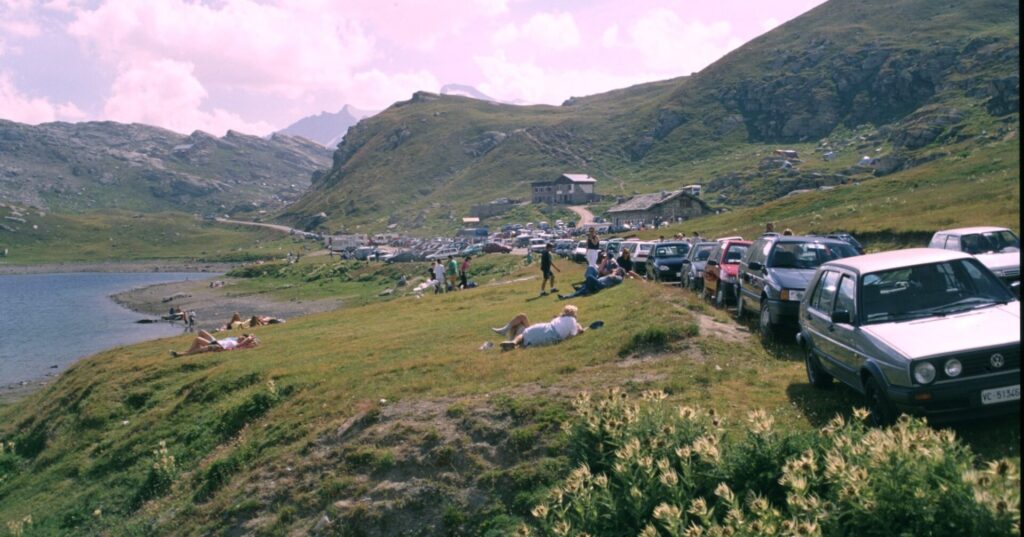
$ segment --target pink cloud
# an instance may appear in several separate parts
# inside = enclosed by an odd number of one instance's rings
[[[197,129],[221,136],[230,128],[253,134],[266,134],[273,130],[266,122],[248,122],[237,115],[218,108],[208,111],[201,109],[208,92],[193,75],[193,64],[163,59],[148,64],[136,66],[121,73],[114,82],[111,95],[104,106],[104,116],[111,120],[128,123],[138,122],[162,127],[184,133]]]
[[[7,73],[0,73],[0,117],[10,120],[30,124],[37,124],[59,120],[72,121],[78,121],[86,119],[86,114],[72,103],[54,104],[47,99],[25,95],[18,90]]]

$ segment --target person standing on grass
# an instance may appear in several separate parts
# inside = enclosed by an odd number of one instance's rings
[[[550,281],[550,292],[557,293],[558,290],[555,286],[555,278],[551,270],[552,268],[560,272],[560,270],[553,263],[551,254],[553,249],[553,243],[547,243],[541,254],[540,265],[542,276],[542,282],[540,296],[545,296],[549,293],[545,289],[546,284]]]
[[[458,289],[457,283],[458,271],[458,264],[452,255],[449,254],[446,268],[447,282],[449,289],[454,290]]]
[[[586,242],[586,253],[585,255],[588,265],[596,266],[598,259],[598,254],[600,251],[600,240],[594,227],[589,227]]]
[[[435,294],[437,294],[445,292],[445,270],[441,261],[436,259],[432,267],[433,273],[433,278],[435,282]]]
[[[459,275],[461,287],[462,289],[466,289],[468,284],[467,277],[467,273],[469,269],[471,257],[470,255],[467,255],[461,264],[459,268]]]

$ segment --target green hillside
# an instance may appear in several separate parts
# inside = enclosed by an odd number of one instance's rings
[[[986,143],[1015,133],[1019,109],[1017,5],[1006,0],[942,4],[923,0],[879,1],[830,1],[750,42],[695,75],[569,100],[561,106],[511,106],[421,92],[352,128],[335,154],[333,169],[315,181],[310,191],[281,215],[284,219],[306,225],[382,227],[394,223],[407,233],[452,230],[471,205],[500,197],[529,198],[529,182],[581,171],[597,178],[599,193],[618,197],[701,182],[712,205],[727,208],[755,205],[778,198],[790,191],[872,180],[934,160],[945,161],[956,158],[947,147]],[[765,160],[779,146],[798,150],[802,160],[791,171]],[[855,165],[864,154],[880,159],[873,168]],[[825,151],[833,151],[834,160],[824,160]],[[327,221],[311,217],[323,211]]]

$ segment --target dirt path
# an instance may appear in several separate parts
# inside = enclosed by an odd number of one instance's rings
[[[217,222],[232,224],[262,227],[286,233],[305,233],[304,231],[282,225],[247,221],[243,221],[221,218],[215,218]]]
[[[586,208],[582,206],[569,206],[567,208],[578,215],[580,219],[577,225],[581,227],[588,225],[594,221],[594,215]]]

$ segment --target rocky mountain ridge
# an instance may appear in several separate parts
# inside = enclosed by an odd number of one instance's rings
[[[362,119],[378,113],[374,111],[362,110],[346,104],[342,109],[335,113],[323,112],[316,115],[305,117],[276,133],[289,136],[300,136],[331,149],[336,148],[348,130]]]
[[[187,136],[151,126],[110,122],[50,123],[34,126],[0,120],[0,200],[55,211],[78,211],[111,208],[146,211],[175,210],[200,213],[275,210],[295,200],[308,186],[312,173],[330,166],[330,151],[303,138],[278,135],[266,139],[230,131],[220,138],[198,130]]]
[[[808,180],[783,182],[771,187],[760,184],[795,173],[787,169],[747,184],[718,178],[742,177],[759,170],[761,159],[776,147],[797,146],[804,153],[845,132],[870,130],[881,133],[870,149],[870,158],[887,157],[882,176],[944,151],[942,147],[1009,132],[1019,116],[1019,40],[1016,4],[1007,0],[987,0],[966,4],[919,1],[832,0],[750,42],[695,75],[567,100],[562,106],[511,106],[459,97],[421,92],[352,128],[335,152],[333,169],[314,180],[313,189],[283,214],[293,222],[308,223],[308,215],[326,212],[330,223],[376,226],[401,222],[457,225],[450,215],[459,211],[498,196],[522,196],[531,182],[566,172],[587,173],[599,179],[600,194],[620,196],[704,182],[716,199],[732,205],[757,204],[794,190],[831,185],[840,166],[854,176],[875,177],[877,169],[854,167],[865,154],[853,145],[840,149],[835,163],[818,158],[802,162],[796,172]],[[827,178],[817,186],[814,173]]]

